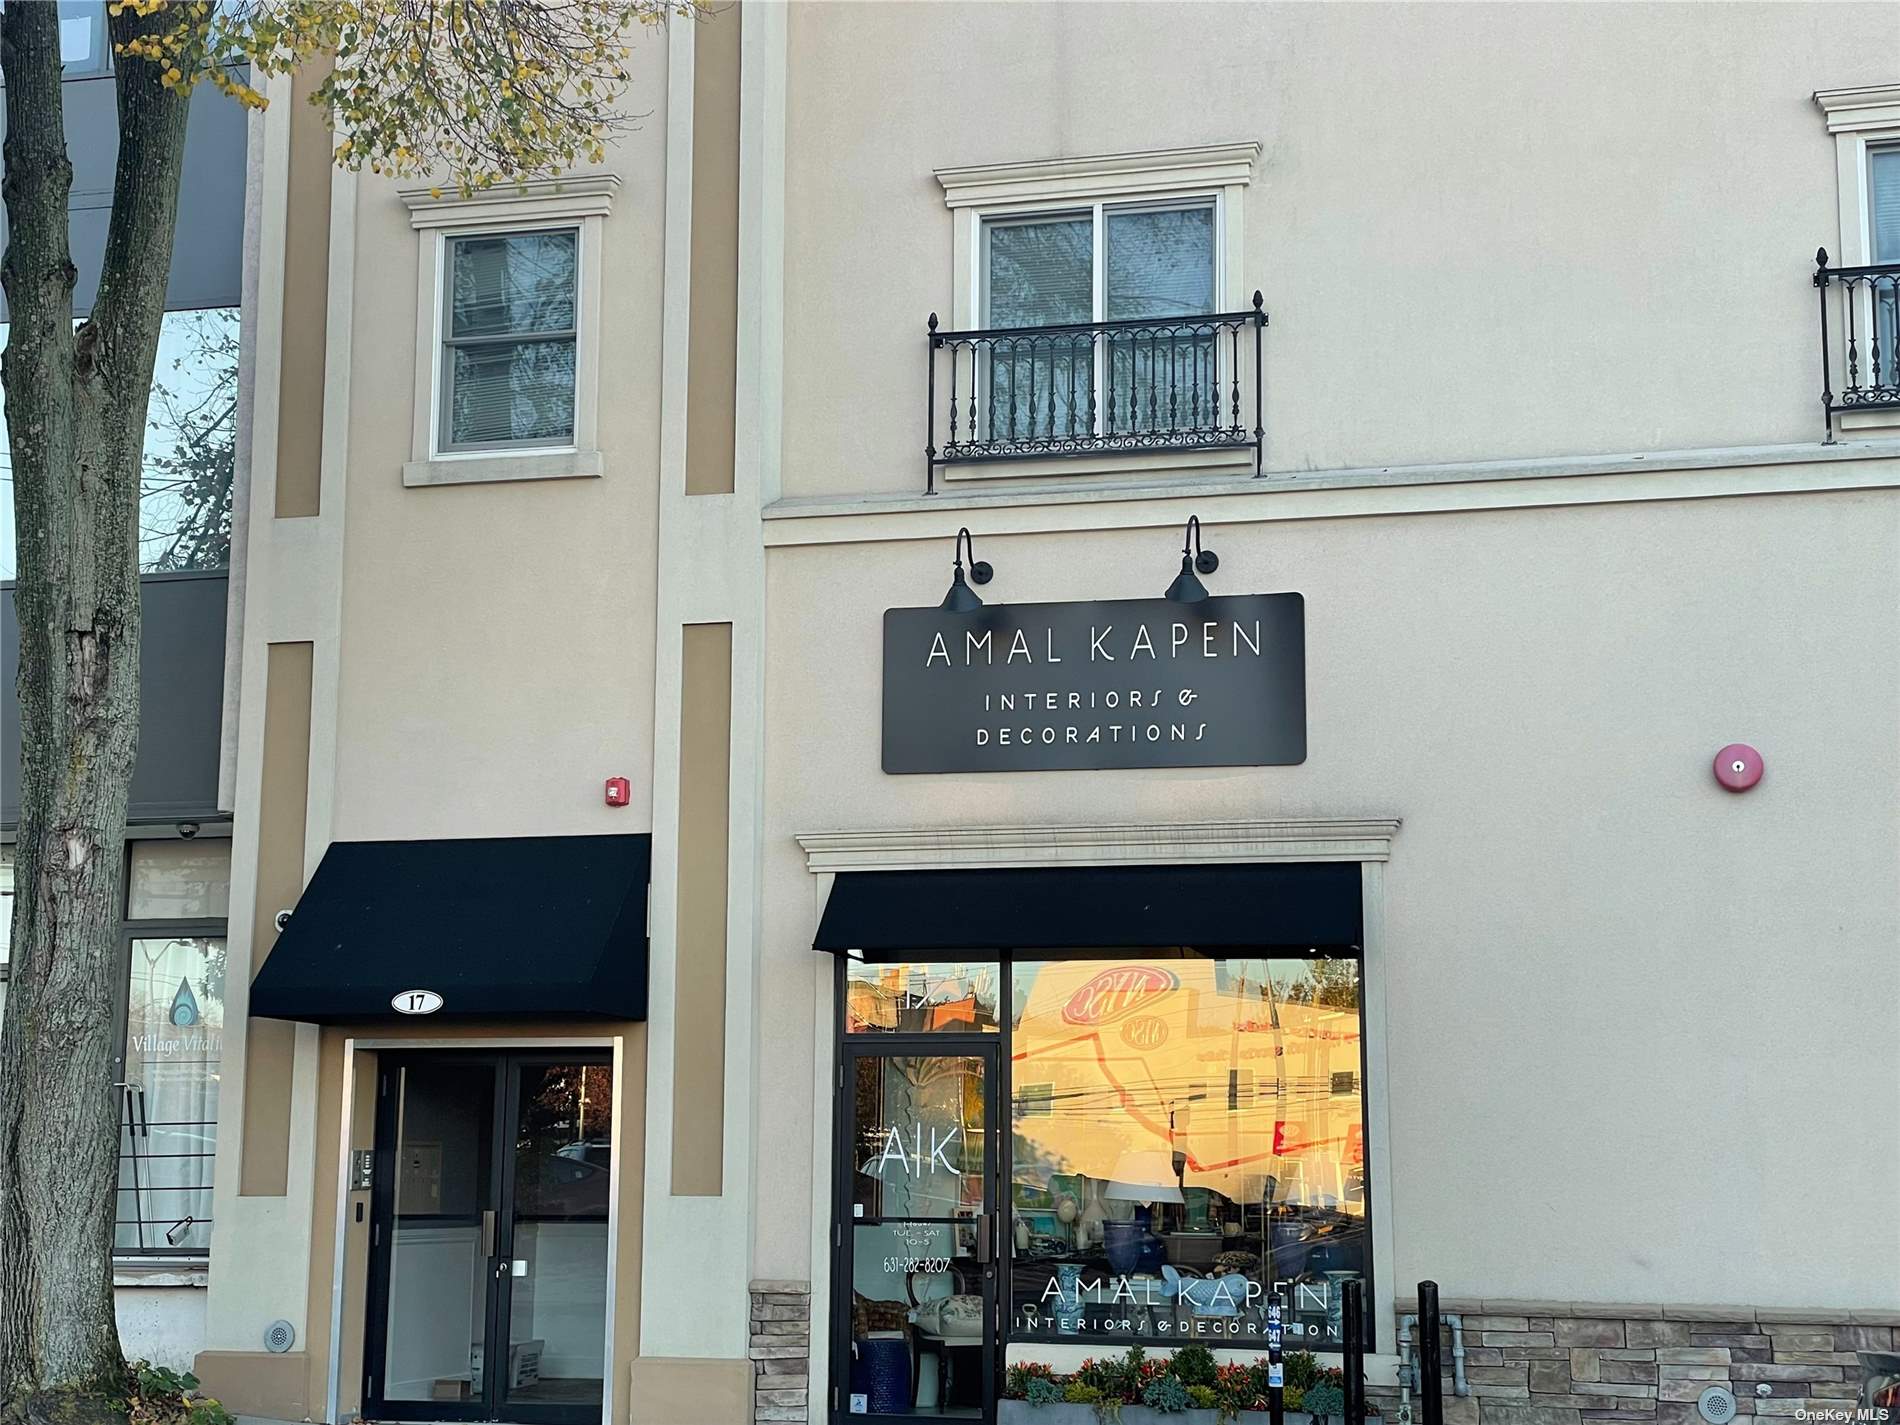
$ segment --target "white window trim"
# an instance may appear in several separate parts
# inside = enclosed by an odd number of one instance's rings
[[[1900,83],[1815,91],[1812,96],[1836,142],[1838,213],[1838,245],[1831,249],[1829,265],[1839,267],[1861,266],[1873,263],[1870,181],[1870,151],[1900,146]],[[1881,433],[1900,430],[1900,410],[1847,411],[1836,417],[1841,431]]]
[[[603,475],[604,462],[597,446],[603,228],[621,181],[613,174],[589,174],[467,194],[418,186],[398,190],[419,240],[418,300],[411,459],[402,468],[403,483],[410,487],[548,479],[593,478]],[[564,226],[577,229],[575,421],[571,444],[467,451],[438,450],[442,310],[449,238],[490,234],[543,231]]]
[[[1097,213],[1096,242],[1100,244],[1099,217],[1103,205],[1213,200],[1216,211],[1216,305],[1220,310],[1239,311],[1251,302],[1241,269],[1243,196],[1261,145],[1251,142],[1139,153],[943,169],[935,173],[954,218],[953,253],[956,284],[952,318],[957,329],[969,329],[980,324],[982,225],[987,219],[1069,211]]]
[[[953,269],[952,330],[971,330],[983,326],[983,226],[986,220],[1068,212],[1093,214],[1095,305],[1099,309],[1103,267],[1103,210],[1107,207],[1212,203],[1215,214],[1215,309],[1224,312],[1245,311],[1252,303],[1244,267],[1243,199],[1262,146],[1247,141],[1174,149],[938,169],[934,171],[953,219]],[[946,466],[939,477],[948,481],[1012,481],[1130,473],[1131,461],[1125,454]],[[1204,471],[1215,467],[1252,471],[1252,451],[1158,452],[1139,462],[1149,469]]]

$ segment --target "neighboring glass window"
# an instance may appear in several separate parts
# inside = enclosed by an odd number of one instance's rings
[[[149,407],[140,508],[140,567],[145,572],[228,568],[231,529],[231,496],[236,451],[240,314],[236,307],[166,313],[163,319]]]
[[[223,937],[166,936],[132,939],[115,1246],[120,1253],[203,1254],[209,1246],[222,1041],[226,946]]]
[[[10,950],[12,930],[12,914],[14,907],[14,848],[10,846],[0,847],[0,1018],[4,1017],[8,979],[10,974]]]
[[[139,554],[141,572],[218,569],[229,566],[231,495],[235,461],[240,314],[237,308],[168,312],[163,317],[149,402],[141,490]],[[0,579],[16,578],[17,564],[10,470],[2,480],[6,496],[0,504]],[[4,417],[0,412],[0,452],[6,448]],[[8,325],[0,322],[0,344],[7,339]]]
[[[999,972],[996,963],[933,962],[880,964],[851,961],[847,972],[846,1033],[993,1032],[998,1028]]]
[[[1016,1337],[1073,1338],[1082,1345],[1190,1339],[1241,1345],[1264,1343],[1267,1299],[1276,1282],[1287,1297],[1287,1335],[1302,1347],[1336,1350],[1342,1343],[1342,1281],[1369,1275],[1359,963],[1351,959],[1215,959],[1162,950],[1137,959],[1018,961],[1011,965],[1012,1215],[1011,1332]]]
[[[567,446],[574,441],[576,396],[578,229],[447,238],[439,448],[446,451]]]
[[[192,840],[140,841],[132,843],[127,890],[127,917],[128,921],[222,919],[228,915],[230,871],[230,842],[221,840]]]
[[[108,42],[105,0],[58,0],[60,56],[65,80],[106,75],[111,69],[110,46]]]
[[[209,1247],[221,1066],[231,845],[224,839],[133,841],[128,864],[125,1051],[120,1072],[121,1116],[120,1168],[115,1215],[115,1251],[121,1255],[203,1256]]]

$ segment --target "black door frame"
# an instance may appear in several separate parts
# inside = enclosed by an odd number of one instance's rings
[[[944,1420],[941,1414],[852,1415],[849,1410],[851,1350],[853,1226],[867,1222],[850,1215],[855,1175],[853,1067],[860,1059],[898,1057],[981,1058],[985,1063],[983,1211],[975,1223],[986,1317],[981,1370],[986,1401],[982,1421],[993,1422],[1001,1395],[1003,1314],[1007,1279],[1007,1240],[1002,1228],[1003,1149],[1007,1142],[1000,1117],[1007,1103],[1002,1080],[1006,1068],[997,1034],[935,1032],[922,1034],[881,1034],[839,1039],[834,1110],[832,1300],[829,1351],[833,1387],[830,1414],[833,1421],[867,1420],[889,1425]]]
[[[470,1422],[506,1419],[519,1425],[591,1425],[601,1417],[599,1402],[559,1403],[526,1402],[504,1399],[514,1278],[508,1266],[514,1258],[516,1181],[514,1139],[519,1127],[521,1069],[539,1065],[565,1064],[612,1065],[612,1050],[585,1047],[487,1051],[467,1048],[383,1052],[379,1058],[371,1206],[371,1244],[368,1265],[361,1413],[367,1419]],[[493,1071],[489,1182],[481,1187],[482,1208],[474,1225],[487,1232],[481,1217],[493,1213],[493,1227],[487,1254],[489,1264],[483,1322],[484,1357],[483,1386],[479,1397],[458,1401],[387,1401],[372,1385],[385,1384],[396,1170],[396,1097],[389,1090],[393,1074],[404,1066],[416,1064],[487,1066]],[[610,1350],[604,1363],[603,1393],[607,1388],[614,1365]],[[610,1259],[607,1291],[614,1291]]]

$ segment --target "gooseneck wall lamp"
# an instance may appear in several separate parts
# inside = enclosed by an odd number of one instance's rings
[[[943,610],[960,613],[971,612],[983,606],[983,601],[965,580],[963,554],[967,550],[970,556],[969,577],[978,585],[988,584],[993,576],[993,569],[988,562],[975,560],[971,532],[966,527],[959,529],[956,540],[952,583],[940,606]]]
[[[1190,516],[1187,524],[1179,573],[1166,591],[1165,598],[1171,601],[1185,603],[1197,603],[1209,597],[1207,589],[1196,574],[1212,574],[1219,566],[1218,556],[1212,551],[1201,548],[1201,534],[1198,516]]]

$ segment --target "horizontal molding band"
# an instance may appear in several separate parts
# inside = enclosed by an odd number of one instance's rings
[[[813,874],[881,870],[1235,862],[1388,861],[1391,842],[1401,823],[1397,818],[1324,818],[1320,819],[1222,821],[1173,824],[1097,824],[848,830],[803,833],[796,836]]]
[[[947,538],[980,511],[986,535],[1180,525],[1188,502],[1206,525],[1679,500],[1900,488],[1900,439],[1859,441],[1404,467],[1379,467],[1250,477],[1187,478],[1116,485],[1100,482],[1037,489],[945,490],[936,495],[782,499],[763,510],[767,547]]]

